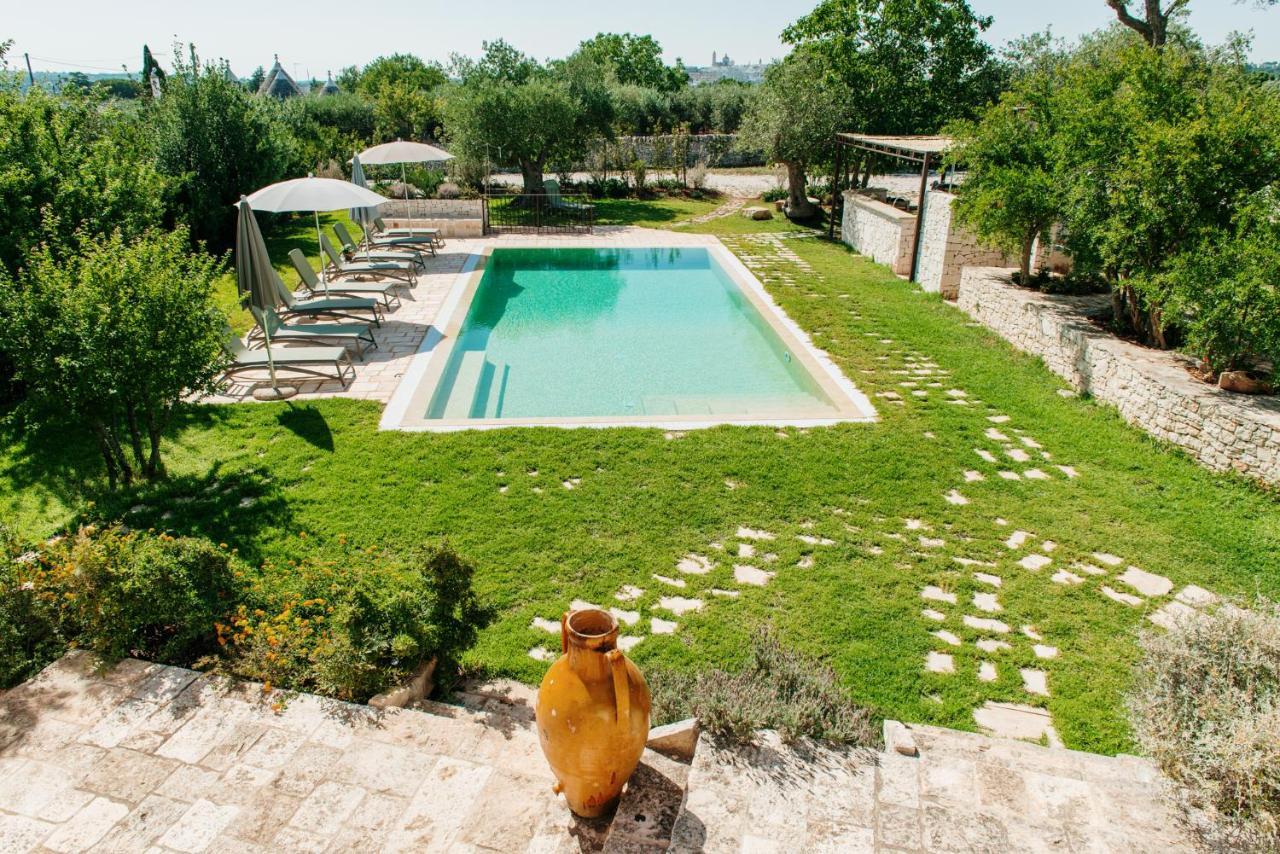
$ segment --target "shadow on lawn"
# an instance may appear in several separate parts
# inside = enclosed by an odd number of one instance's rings
[[[311,404],[300,406],[290,404],[288,408],[277,416],[278,423],[298,437],[319,449],[328,452],[334,452],[334,441],[332,432],[327,421],[321,412]]]

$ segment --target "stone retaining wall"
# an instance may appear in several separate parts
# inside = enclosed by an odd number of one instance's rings
[[[483,236],[483,202],[479,199],[417,199],[413,200],[391,200],[379,206],[380,212],[392,227],[402,227],[411,224],[415,227],[440,229],[441,238],[478,238]]]
[[[1022,350],[1042,357],[1048,367],[1078,389],[1117,407],[1126,420],[1153,435],[1178,445],[1213,471],[1233,470],[1271,484],[1280,484],[1280,399],[1238,396],[1192,380],[1185,370],[1187,360],[1175,354],[1145,349],[1107,334],[1088,321],[1088,315],[1108,310],[1109,300],[1104,296],[1078,297],[1050,296],[1009,285],[1010,269],[971,267],[964,269],[959,288],[959,307]]]
[[[841,240],[861,254],[890,267],[896,275],[909,276],[911,269],[911,260],[916,228],[916,215],[907,212],[853,191],[844,193],[844,210],[841,232]]]

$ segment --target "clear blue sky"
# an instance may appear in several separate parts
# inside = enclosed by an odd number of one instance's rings
[[[452,52],[477,54],[482,40],[503,37],[525,51],[543,58],[567,54],[579,41],[601,31],[651,33],[665,46],[669,61],[681,56],[688,65],[706,65],[713,50],[744,62],[785,54],[778,37],[783,27],[816,6],[816,0],[557,0],[545,3],[534,0],[385,0],[364,4],[326,0],[304,3],[238,0],[195,2],[191,0],[60,0],[13,3],[0,20],[0,39],[15,39],[13,62],[29,51],[36,70],[116,70],[123,64],[138,69],[142,44],[147,42],[165,65],[173,41],[194,41],[203,56],[229,58],[234,71],[244,77],[278,51],[286,69],[300,77],[316,76],[390,52],[403,51],[442,61]],[[996,18],[989,36],[994,43],[1051,26],[1060,35],[1072,37],[1107,24],[1112,17],[1103,0],[969,0],[976,11]],[[1220,41],[1231,30],[1255,31],[1254,58],[1280,60],[1280,7],[1265,11],[1223,0],[1193,0],[1192,25],[1209,41]]]

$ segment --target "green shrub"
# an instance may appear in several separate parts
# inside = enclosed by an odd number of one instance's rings
[[[667,670],[652,672],[648,678],[652,691],[654,720],[664,723],[695,716],[707,730],[721,737],[748,743],[759,729],[776,729],[787,743],[806,737],[864,746],[874,744],[876,736],[869,711],[853,704],[840,686],[836,674],[829,667],[784,648],[770,629],[759,629],[752,638],[750,662],[741,670],[729,671],[716,669],[693,674]]]
[[[438,659],[438,682],[455,671],[458,656],[475,642],[477,631],[488,618],[472,591],[473,568],[446,545],[418,550],[402,558],[354,551],[350,560],[267,567],[247,597],[216,630],[222,654],[202,663],[216,671],[263,682],[266,686],[313,692],[359,702],[405,682],[422,662]]]
[[[205,540],[84,527],[72,535],[57,538],[23,551],[12,538],[6,538],[0,591],[0,677],[6,685],[27,678],[72,645],[87,648],[110,658],[137,657],[186,666],[214,649],[214,625],[236,600],[238,567],[231,553]]]
[[[1228,846],[1270,848],[1280,844],[1280,604],[1260,599],[1251,611],[1227,604],[1208,614],[1179,622],[1171,631],[1147,631],[1141,639],[1143,654],[1128,702],[1137,741],[1171,778],[1183,784],[1188,806],[1207,815]]]

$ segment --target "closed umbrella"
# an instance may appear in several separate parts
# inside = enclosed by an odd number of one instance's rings
[[[321,278],[327,295],[327,279],[322,248],[319,246],[321,234],[318,213],[322,211],[334,211],[357,207],[377,206],[387,201],[383,196],[349,182],[333,179],[309,176],[272,184],[255,192],[247,197],[248,204],[255,210],[274,212],[293,212],[308,211],[314,214],[320,261]]]
[[[367,236],[370,232],[377,215],[377,207],[358,207],[350,209],[349,215],[353,222],[357,223],[366,235],[366,258],[370,250]],[[351,183],[359,187],[367,189],[367,184],[360,158],[358,154],[353,157],[351,164],[352,168]]]
[[[406,175],[405,164],[412,163],[442,162],[453,159],[452,155],[442,149],[427,144],[409,141],[398,140],[374,146],[358,154],[357,158],[370,165],[400,164],[402,168],[402,179],[407,213],[409,206],[408,187]],[[413,220],[410,215],[410,228]]]
[[[235,252],[235,266],[238,288],[241,295],[248,297],[251,306],[260,312],[276,307],[278,300],[276,286],[277,274],[271,263],[258,223],[248,200],[242,196],[238,205],[238,215]],[[280,388],[277,382],[269,332],[264,323],[263,327],[271,389],[254,391],[255,397],[262,399],[281,400],[294,396],[298,391],[293,387]]]

